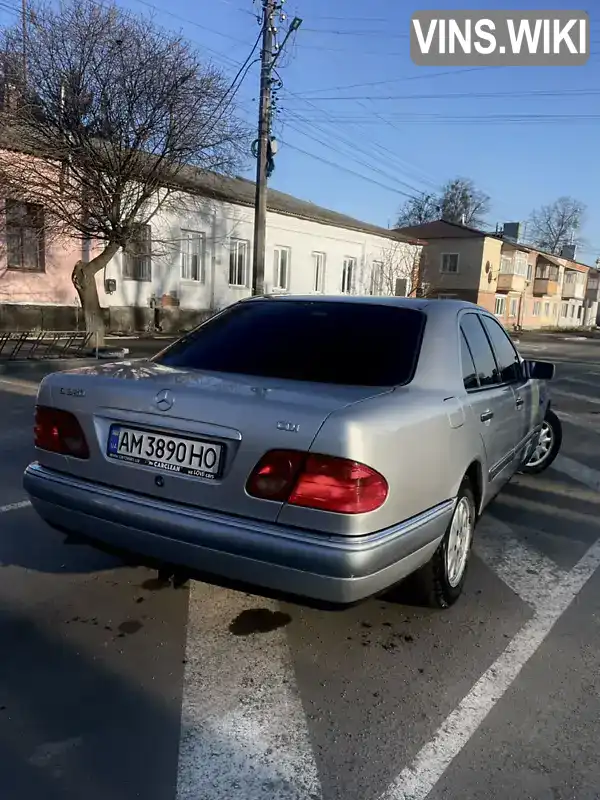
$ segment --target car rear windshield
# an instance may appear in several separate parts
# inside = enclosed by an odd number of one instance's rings
[[[416,366],[426,317],[420,310],[381,304],[317,301],[267,300],[238,303],[205,323],[154,358],[156,362],[170,367],[341,385],[390,386],[405,384],[411,380]]]

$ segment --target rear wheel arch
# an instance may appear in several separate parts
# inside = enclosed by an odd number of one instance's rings
[[[477,515],[478,517],[481,512],[481,507],[483,496],[483,469],[481,464],[478,460],[474,460],[467,469],[461,483],[467,478],[474,496]]]

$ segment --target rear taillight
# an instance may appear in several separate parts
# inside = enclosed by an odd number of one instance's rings
[[[248,494],[258,498],[282,502],[297,506],[347,514],[356,514],[374,511],[384,503],[388,494],[388,484],[384,477],[368,466],[348,459],[296,451],[273,450],[265,454],[252,472],[246,487]]]
[[[36,448],[81,459],[89,459],[89,448],[83,431],[76,417],[69,412],[54,408],[42,406],[36,406],[34,431]]]

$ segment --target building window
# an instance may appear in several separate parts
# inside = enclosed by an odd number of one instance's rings
[[[43,272],[45,268],[44,208],[40,205],[31,203],[23,203],[9,199],[5,200],[7,265],[8,269],[36,272]]]
[[[151,282],[152,274],[151,262],[152,258],[152,250],[151,225],[138,224],[135,229],[124,251],[123,268],[123,279],[144,282]]]
[[[575,283],[576,277],[576,273],[575,273],[571,271],[566,271],[565,276],[565,283],[570,284]]]
[[[533,268],[532,264],[527,263],[526,279],[527,281],[531,281],[533,277]]]
[[[527,258],[526,254],[520,252],[516,252],[514,258],[514,273],[519,276],[526,277],[528,273],[528,267]]]
[[[547,301],[544,305],[544,316],[549,317],[550,315],[550,303],[548,302]]]
[[[596,277],[591,277],[588,279],[587,288],[590,290],[596,290],[598,287],[598,278]]]
[[[563,303],[561,306],[561,317],[563,317],[563,318],[567,316],[568,309],[568,305],[567,303]]]
[[[356,267],[356,259],[352,257],[345,257],[343,263],[341,290],[342,294],[350,294],[353,292],[355,271]]]
[[[182,280],[205,283],[205,238],[204,233],[181,230],[181,276]]]
[[[453,253],[443,253],[441,256],[441,264],[440,271],[443,273],[450,273],[454,274],[458,273],[459,254]]]
[[[373,261],[372,264],[371,279],[370,294],[378,296],[383,294],[383,270],[384,266],[382,261]]]
[[[517,316],[518,306],[518,299],[513,297],[510,301],[510,317],[514,317],[513,318]]]
[[[500,261],[500,267],[499,272],[502,274],[513,274],[513,260],[511,256],[507,255],[502,255]]]
[[[505,312],[505,298],[502,296],[496,296],[495,301],[495,309],[494,313],[499,316],[504,316]]]
[[[274,288],[280,290],[289,290],[290,266],[290,262],[291,252],[289,248],[285,247],[276,247],[274,250]]]
[[[229,274],[229,285],[237,287],[246,287],[248,278],[247,274],[249,242],[245,240],[231,238],[230,243]]]
[[[539,301],[537,301],[533,303],[533,307],[532,314],[534,316],[540,316],[541,304]]]
[[[570,317],[573,318],[575,314],[575,307],[576,306],[572,305],[570,307]]]
[[[322,293],[324,291],[325,279],[325,253],[319,252],[312,252],[313,267],[314,271],[313,274],[314,278],[313,289],[314,292]]]

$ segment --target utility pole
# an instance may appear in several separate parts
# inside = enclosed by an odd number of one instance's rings
[[[274,16],[276,9],[276,0],[263,0],[263,21],[258,134],[254,229],[252,291],[253,296],[264,294],[265,254],[267,202],[267,165],[271,117],[271,76],[274,59]]]
[[[264,294],[265,278],[265,257],[267,198],[267,178],[269,174],[269,161],[271,166],[276,144],[271,138],[271,126],[273,110],[273,72],[278,59],[291,35],[298,30],[303,20],[294,16],[283,40],[279,46],[275,40],[276,29],[274,19],[277,13],[282,21],[287,18],[282,11],[285,0],[262,0],[263,16],[259,111],[258,132],[255,154],[257,158],[253,251],[252,295],[256,296]],[[275,83],[282,84],[279,80]]]

